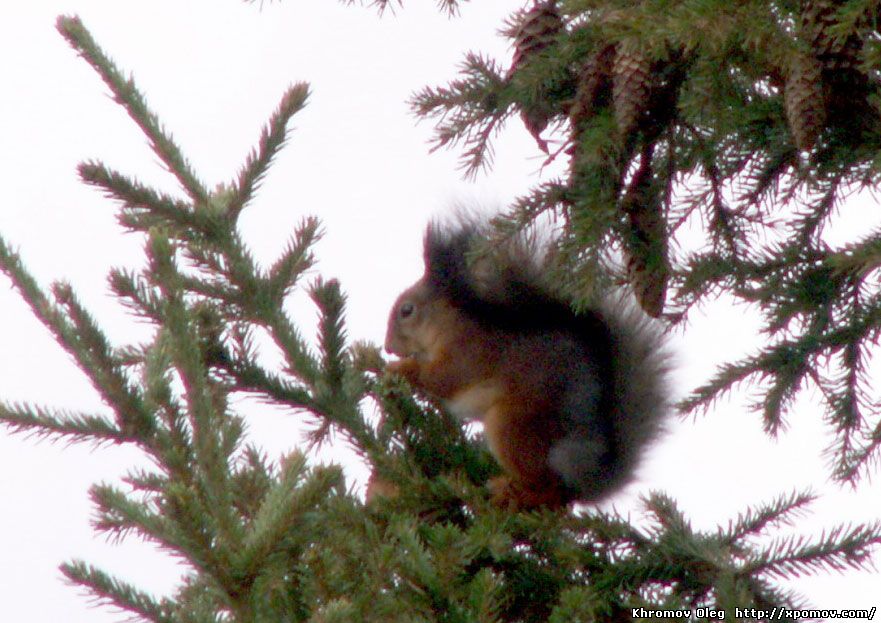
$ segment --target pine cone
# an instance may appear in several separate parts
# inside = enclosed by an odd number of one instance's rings
[[[859,56],[862,46],[862,41],[859,35],[855,32],[843,38],[832,36],[829,31],[839,23],[836,14],[842,3],[831,0],[813,0],[802,3],[800,26],[803,39],[809,44],[814,56],[818,59],[825,70],[835,71],[845,69],[856,69],[859,64]]]
[[[655,201],[640,205],[638,210],[630,211],[631,237],[627,265],[628,276],[635,295],[640,305],[647,314],[653,317],[659,317],[663,311],[669,274],[666,261],[667,247],[665,224],[659,201]]]
[[[797,147],[804,152],[812,149],[820,132],[824,126],[826,118],[826,105],[821,63],[810,54],[797,54],[791,59],[784,90],[784,100],[786,116]]]
[[[519,23],[513,31],[514,45],[514,56],[508,74],[509,78],[521,67],[537,54],[551,45],[563,28],[563,22],[556,8],[555,0],[538,1],[529,11],[523,13]],[[539,136],[547,126],[554,113],[552,107],[539,104],[521,109],[521,117],[527,129],[536,141],[541,150],[548,154],[547,142]]]
[[[667,266],[667,233],[661,198],[652,188],[653,171],[652,166],[652,147],[648,144],[643,151],[640,167],[633,176],[622,200],[621,205],[629,220],[629,234],[625,241],[628,277],[638,302],[645,312],[653,317],[659,317],[663,311],[669,274]]]
[[[541,136],[541,134],[547,126],[554,113],[548,107],[542,106],[532,106],[521,110],[520,116],[527,130],[534,139],[539,147],[545,154],[549,154],[548,143]]]
[[[603,93],[611,88],[615,50],[615,45],[607,45],[590,55],[579,72],[577,79],[577,90],[569,111],[570,124],[574,130],[584,121],[592,117],[595,111],[596,106]]]
[[[514,45],[514,55],[508,74],[510,76],[533,56],[551,45],[563,28],[563,22],[556,8],[556,0],[547,0],[537,3],[520,17],[519,23],[513,31]]]
[[[636,127],[641,116],[647,108],[650,94],[651,68],[651,61],[634,46],[625,43],[620,46],[615,56],[612,69],[613,87],[613,105],[616,122],[621,136],[627,138]]]

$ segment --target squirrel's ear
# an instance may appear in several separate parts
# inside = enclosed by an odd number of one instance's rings
[[[469,293],[473,286],[467,259],[480,237],[480,231],[476,223],[462,223],[452,226],[445,226],[433,221],[427,228],[424,240],[425,275],[423,281],[435,294],[448,300],[454,304],[458,302],[460,297]]]

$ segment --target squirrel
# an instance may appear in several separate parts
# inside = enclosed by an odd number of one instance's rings
[[[627,484],[648,444],[660,434],[669,406],[667,383],[669,360],[661,330],[622,297],[577,313],[566,299],[549,286],[538,246],[521,241],[503,244],[470,262],[485,235],[485,225],[467,220],[453,225],[429,224],[424,239],[425,275],[397,298],[388,321],[384,349],[400,358],[387,364],[387,372],[403,376],[411,385],[440,400],[458,418],[481,421],[489,448],[504,472],[489,482],[494,504],[511,509],[562,508],[573,502],[596,502]]]

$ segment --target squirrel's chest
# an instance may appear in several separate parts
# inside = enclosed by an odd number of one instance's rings
[[[496,380],[486,380],[468,386],[458,391],[450,398],[444,401],[448,410],[458,418],[465,420],[483,420],[485,415],[497,402],[503,395],[502,388]]]

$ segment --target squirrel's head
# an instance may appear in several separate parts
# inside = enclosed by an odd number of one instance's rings
[[[384,347],[387,352],[402,357],[419,357],[424,348],[421,344],[420,336],[424,333],[428,314],[427,309],[430,305],[430,298],[428,290],[421,280],[400,294],[393,306],[389,317]]]
[[[431,360],[443,337],[450,335],[450,325],[456,315],[452,307],[429,287],[423,278],[400,295],[393,306],[389,317],[384,347],[387,352],[403,358],[412,358],[422,360]]]

